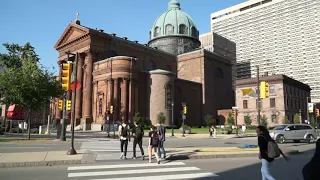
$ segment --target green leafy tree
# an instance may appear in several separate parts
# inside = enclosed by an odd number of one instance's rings
[[[205,121],[208,127],[209,125],[209,127],[215,124],[215,120],[212,115],[208,114],[205,116]]]
[[[51,98],[55,98],[61,96],[63,93],[59,82],[56,81],[53,74],[43,67],[37,64],[38,59],[31,46],[32,45],[28,46],[30,51],[25,52],[21,54],[16,53],[22,51],[17,45],[8,45],[5,47],[9,50],[8,56],[1,54],[1,63],[6,66],[6,69],[0,73],[0,81],[1,93],[3,97],[1,100],[2,103],[7,105],[14,104],[22,105],[27,110],[28,130],[28,139],[30,139],[31,112],[35,111],[39,111],[49,103]],[[16,62],[20,65],[15,65]]]
[[[315,119],[312,115],[310,118],[310,125],[314,127],[318,126],[316,124],[316,123]]]
[[[268,125],[268,118],[264,115],[263,115],[260,120],[260,123],[261,125],[266,127],[267,129]]]
[[[38,55],[36,54],[33,46],[28,42],[23,46],[17,45],[19,44],[14,44],[4,43],[3,45],[8,52],[9,53],[3,54],[0,53],[0,66],[7,68],[20,68],[22,65],[22,59],[32,61],[30,62],[37,63],[39,60]]]
[[[228,115],[227,120],[227,124],[230,125],[234,125],[235,121],[234,117],[233,117],[231,112],[229,112]]]
[[[143,127],[144,125],[145,127],[146,122],[144,117],[141,117],[139,112],[135,113],[135,114],[133,118],[133,122],[134,121],[136,122]]]
[[[282,122],[284,124],[290,124],[291,123],[290,120],[286,117],[288,116],[284,116]]]
[[[294,117],[294,124],[300,124],[301,122],[300,123],[300,118],[299,114],[296,113]]]
[[[248,114],[244,116],[244,122],[246,126],[251,126],[252,122],[251,116]]]
[[[166,119],[163,113],[164,112],[160,112],[157,116],[157,122],[161,124],[164,124]]]

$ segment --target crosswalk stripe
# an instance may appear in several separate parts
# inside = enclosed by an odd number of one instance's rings
[[[218,175],[211,173],[196,173],[192,174],[187,174],[169,175],[165,175],[151,176],[147,176],[139,177],[142,179],[162,180],[168,180],[185,179],[203,178],[215,177],[219,176]],[[130,177],[126,178],[116,178],[98,179],[90,179],[93,180],[132,180],[133,178],[134,177]],[[134,178],[137,179],[137,177]]]
[[[161,166],[174,166],[185,165],[185,163],[179,162],[168,162],[170,163],[158,164],[154,163],[150,164],[151,163],[135,164],[126,164],[112,165],[108,165],[90,166],[84,166],[68,167],[69,172],[70,171],[79,170],[85,170],[102,169],[124,168],[139,167],[151,167],[156,166],[154,167]]]
[[[96,176],[115,175],[119,175],[126,174],[124,175],[133,174],[140,174],[155,173],[172,172],[185,171],[189,171],[200,170],[199,168],[195,167],[180,167],[178,168],[164,168],[152,169],[148,169],[128,170],[110,171],[89,172],[71,173],[68,174],[68,177],[81,177]]]

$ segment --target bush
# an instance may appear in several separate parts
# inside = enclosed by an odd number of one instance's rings
[[[209,125],[209,127],[215,124],[215,120],[212,115],[209,114],[205,116],[205,121],[208,127]]]
[[[263,115],[260,120],[260,125],[264,126],[264,127],[268,128],[268,118],[264,115]]]
[[[157,116],[157,122],[161,124],[164,124],[166,119],[163,113],[161,111]]]
[[[316,127],[316,125],[317,127],[316,122],[313,116],[311,116],[310,119],[310,125],[314,127]]]
[[[231,112],[229,112],[227,119],[227,124],[230,125],[234,125],[235,122],[234,117],[233,117]]]
[[[300,118],[299,114],[296,113],[294,117],[294,124],[300,124],[301,122],[300,123]]]
[[[244,116],[244,122],[247,127],[250,126],[251,126],[252,122],[251,116],[248,114]]]
[[[288,116],[284,116],[282,122],[284,124],[290,124],[291,123],[287,117]]]

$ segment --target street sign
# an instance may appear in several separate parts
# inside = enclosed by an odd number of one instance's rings
[[[76,90],[80,90],[81,88],[81,84],[77,79],[76,84]],[[73,92],[74,90],[74,83],[75,85],[74,81],[70,84],[70,88]]]
[[[186,115],[182,115],[182,119],[185,120],[186,119]]]
[[[232,109],[239,109],[239,107],[232,107]]]

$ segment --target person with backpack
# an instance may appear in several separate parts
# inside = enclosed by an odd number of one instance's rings
[[[270,170],[270,165],[274,160],[276,158],[280,157],[280,153],[288,162],[288,159],[280,149],[276,143],[271,137],[268,130],[263,126],[259,126],[256,128],[256,132],[258,137],[258,144],[260,152],[259,155],[259,160],[260,158],[262,163],[261,172],[262,176],[262,180],[275,180],[275,178],[271,175]]]
[[[121,154],[120,159],[128,159],[126,158],[128,143],[129,140],[130,142],[130,127],[124,119],[122,122],[123,123],[119,125],[118,131],[118,135],[120,139]]]
[[[158,155],[161,159],[161,155],[163,152],[164,157],[163,155],[163,159],[167,158],[166,157],[166,152],[164,148],[164,144],[165,138],[166,129],[165,126],[163,126],[161,122],[157,122],[157,132],[159,136],[159,142],[158,151]],[[161,152],[162,150],[162,153]]]
[[[138,144],[141,151],[142,157],[143,161],[145,157],[144,156],[144,151],[142,145],[142,140],[144,135],[144,131],[142,127],[137,123],[139,122],[134,121],[135,129],[134,135],[133,150],[133,159],[136,159],[136,145]]]
[[[160,159],[157,151],[159,146],[160,140],[159,141],[159,136],[157,132],[157,128],[156,127],[152,125],[151,127],[151,131],[149,133],[149,163],[153,162],[152,161],[152,152],[154,152],[157,160],[157,163],[160,164]]]
[[[319,173],[318,175],[320,164],[320,139],[318,139],[316,143],[316,147],[314,155],[310,161],[303,167],[302,172],[304,180],[318,180],[319,178]]]

